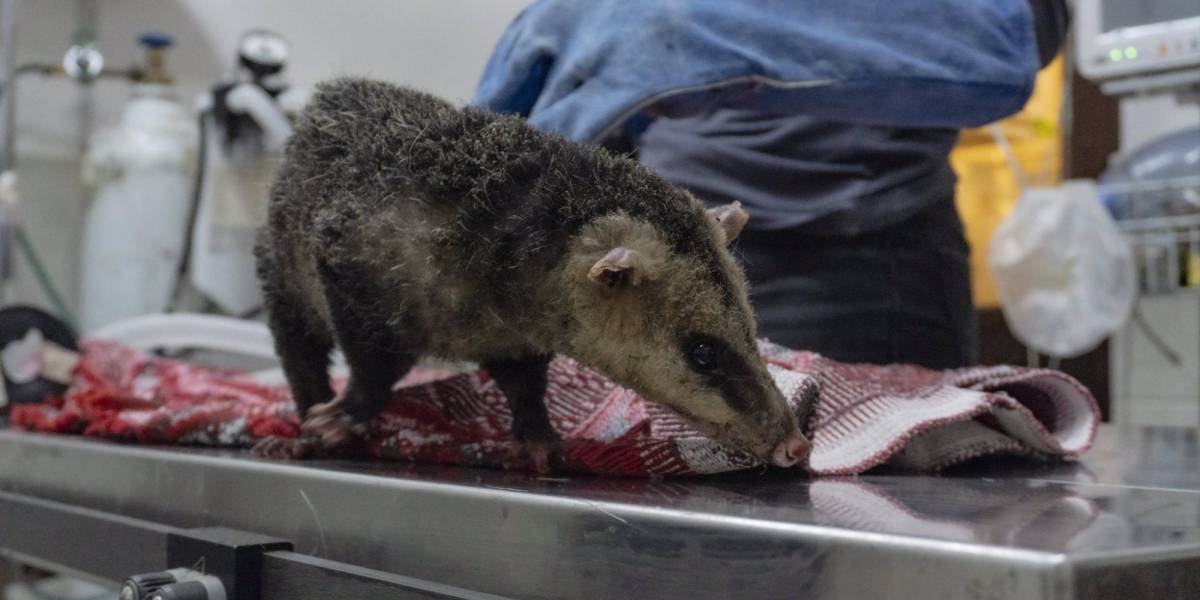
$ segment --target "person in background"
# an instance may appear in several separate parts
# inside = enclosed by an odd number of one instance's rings
[[[1021,108],[1037,71],[1056,55],[1067,30],[1068,10],[1064,0],[999,0],[991,6],[931,2],[918,10],[870,2],[849,11],[786,2],[746,16],[744,6],[665,1],[633,21],[617,9],[584,11],[564,0],[542,0],[525,11],[510,28],[490,62],[475,102],[528,116],[534,124],[582,141],[596,141],[633,154],[645,165],[712,205],[739,199],[752,216],[738,244],[763,338],[849,362],[914,363],[935,369],[971,365],[977,357],[977,327],[970,289],[968,249],[954,202],[955,177],[948,160],[960,127],[996,120]],[[1020,101],[968,116],[971,108],[1014,92],[1001,86],[1017,80],[1025,82]],[[631,89],[649,98],[635,114],[611,110],[612,98],[628,97]],[[833,77],[812,78],[822,62],[837,62]],[[600,115],[588,132],[588,107]],[[698,74],[690,79],[677,71],[691,68]],[[908,43],[923,38],[928,47]]]

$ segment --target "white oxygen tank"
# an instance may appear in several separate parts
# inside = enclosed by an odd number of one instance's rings
[[[85,179],[95,179],[96,193],[86,219],[82,246],[81,327],[85,333],[112,322],[134,316],[160,312],[169,305],[184,245],[192,187],[194,150],[197,131],[190,112],[170,97],[162,85],[139,84],[124,110],[118,127],[97,133],[85,161]]]

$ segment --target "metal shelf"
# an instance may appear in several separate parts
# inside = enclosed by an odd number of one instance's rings
[[[1115,206],[1120,217],[1116,223],[1130,243],[1139,273],[1140,287],[1143,294],[1159,294],[1175,292],[1181,289],[1200,289],[1200,175],[1169,180],[1123,184],[1107,184],[1099,187],[1100,195]]]

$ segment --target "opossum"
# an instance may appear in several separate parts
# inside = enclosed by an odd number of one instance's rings
[[[459,109],[431,95],[379,81],[345,78],[320,84],[298,122],[271,190],[268,222],[261,231],[255,252],[271,331],[307,435],[331,446],[346,443],[384,404],[393,385],[424,355],[478,362],[490,375],[512,406],[512,435],[527,447],[539,469],[548,469],[546,449],[558,441],[543,402],[548,361],[563,353],[597,369],[646,398],[674,409],[703,433],[782,467],[806,459],[810,445],[756,350],[756,325],[744,275],[727,248],[746,222],[747,213],[736,204],[711,209],[630,159],[537,130],[520,118],[473,108]],[[344,353],[351,375],[343,395],[333,400],[328,370],[334,344]]]

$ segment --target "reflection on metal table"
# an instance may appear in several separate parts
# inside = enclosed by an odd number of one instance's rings
[[[254,459],[241,452],[133,447],[83,439],[0,431],[0,548],[18,559],[109,579],[168,566],[161,533],[219,526],[291,541],[293,550],[263,553],[260,598],[353,598],[381,594],[417,598],[1015,598],[1046,599],[1155,597],[1187,598],[1200,596],[1200,454],[1196,429],[1102,430],[1097,448],[1079,464],[1037,464],[1013,459],[981,461],[936,477],[885,471],[855,478],[810,480],[781,471],[702,479],[541,478],[517,473],[397,464],[329,462],[278,463]]]

